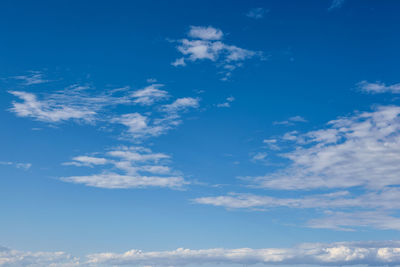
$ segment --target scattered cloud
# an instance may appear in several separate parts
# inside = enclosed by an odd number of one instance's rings
[[[19,169],[23,169],[27,170],[31,168],[32,164],[30,163],[22,163],[6,161],[2,161],[1,160],[0,165],[6,165],[13,166]]]
[[[292,162],[287,168],[259,177],[248,177],[256,184],[261,187],[276,189],[292,190],[305,189],[365,187],[371,189],[381,189],[387,186],[399,185],[398,175],[400,168],[397,163],[400,159],[400,106],[381,106],[370,112],[363,112],[347,117],[343,117],[328,123],[326,128],[309,132],[304,134],[300,134],[294,131],[284,135],[283,140],[294,141],[296,150],[281,155],[288,159]]]
[[[81,156],[74,157],[71,162],[67,162],[62,165],[87,166],[93,167],[94,165],[103,167],[99,174],[79,176],[61,177],[62,181],[80,184],[93,187],[113,189],[120,188],[134,188],[157,187],[166,187],[174,189],[181,189],[184,185],[188,184],[179,172],[175,171],[168,165],[170,156],[160,153],[153,153],[150,149],[142,147],[127,147],[123,146],[107,152],[103,157]]]
[[[296,123],[303,122],[301,123],[307,122],[307,120],[301,116],[293,116],[286,120],[282,121],[276,121],[272,123],[275,125],[284,125],[288,126],[293,125]]]
[[[27,266],[34,267],[46,266],[55,267],[64,267],[81,266],[78,258],[72,256],[64,252],[26,252],[15,250],[10,249],[0,246],[0,266],[8,267],[9,266],[21,266],[23,267]]]
[[[268,13],[269,11],[268,9],[262,8],[251,8],[246,14],[247,17],[254,19],[260,19],[264,17],[264,15]]]
[[[169,97],[167,91],[162,90],[158,89],[164,86],[163,84],[151,84],[143,89],[135,91],[130,96],[134,99],[133,102],[141,105],[145,105],[147,106],[152,105],[156,102],[158,101],[167,99]]]
[[[49,80],[44,79],[44,75],[42,72],[38,71],[31,71],[26,75],[22,75],[11,77],[14,79],[19,80],[22,84],[23,85],[28,86],[30,85],[41,84],[49,82]]]
[[[232,45],[228,45],[221,41],[224,35],[221,30],[210,26],[206,27],[196,26],[191,26],[188,35],[189,39],[185,38],[177,41],[179,44],[177,47],[178,51],[184,56],[175,60],[172,64],[174,66],[185,66],[187,61],[192,62],[199,60],[209,60],[216,63],[218,66],[223,68],[222,72],[224,75],[223,79],[226,80],[230,76],[232,71],[238,67],[242,66],[244,60],[257,56],[262,58],[262,53],[245,49]]]
[[[358,89],[359,89],[364,92],[373,94],[384,93],[392,93],[396,94],[400,93],[400,83],[395,84],[391,85],[387,85],[384,83],[380,82],[376,82],[372,83],[366,81],[362,81],[357,84]]]
[[[225,101],[225,102],[217,104],[217,107],[226,108],[230,107],[232,102],[236,99],[232,96],[228,97],[227,97]]]

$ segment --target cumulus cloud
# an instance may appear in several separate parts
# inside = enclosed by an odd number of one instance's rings
[[[78,258],[72,256],[64,252],[27,252],[9,249],[4,247],[0,247],[0,266],[8,267],[17,266],[22,266],[39,267],[43,266],[58,267],[64,267],[81,266]]]
[[[169,162],[170,156],[162,153],[154,153],[149,149],[142,147],[127,147],[123,146],[109,151],[102,156],[104,157],[80,156],[74,157],[72,162],[63,163],[64,165],[85,166],[91,166],[96,165],[102,167],[101,172],[96,174],[80,176],[61,177],[62,181],[80,184],[93,187],[113,189],[122,188],[166,187],[174,189],[179,189],[188,183],[179,172],[173,170],[168,166]]]
[[[269,10],[264,8],[251,8],[246,14],[247,17],[254,19],[259,19],[263,18],[265,14],[269,12]]]
[[[254,264],[277,265],[350,266],[364,265],[371,266],[395,266],[400,264],[400,241],[363,241],[358,242],[315,243],[305,243],[289,248],[243,248],[231,249],[223,248],[191,249],[179,248],[175,250],[155,251],[130,250],[123,253],[115,253],[109,252],[89,254],[81,258],[71,256],[63,252],[23,252],[0,247],[0,266],[50,266],[55,267],[78,266],[183,266],[194,264],[198,265],[215,264],[242,264],[249,265]]]
[[[174,66],[185,66],[188,61],[192,62],[200,60],[209,60],[216,63],[216,65],[222,67],[224,76],[223,78],[226,79],[231,75],[231,71],[242,65],[245,60],[256,56],[261,57],[263,53],[249,50],[233,45],[229,45],[221,41],[224,34],[221,30],[210,26],[206,27],[198,26],[191,26],[188,35],[189,38],[185,38],[177,41],[178,43],[177,50],[184,56],[175,60],[172,64]]]
[[[379,82],[375,82],[371,83],[366,81],[362,81],[357,84],[358,89],[359,89],[364,92],[373,94],[384,93],[392,93],[396,94],[400,93],[400,83],[395,84],[391,85],[386,85],[385,83]]]
[[[277,264],[296,265],[328,265],[333,266],[356,265],[362,264],[367,265],[396,265],[400,263],[400,244],[396,241],[387,241],[385,242],[341,242],[329,244],[317,243],[304,244],[291,248],[276,248],[254,249],[250,248],[230,249],[219,248],[194,250],[181,248],[171,251],[158,251],[146,252],[139,250],[131,250],[121,254],[115,253],[101,253],[88,255],[88,263],[95,264],[104,264],[114,266],[128,265],[173,266],[183,266],[191,264],[264,264],[273,265]]]

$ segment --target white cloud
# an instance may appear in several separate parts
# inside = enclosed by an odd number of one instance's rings
[[[225,80],[231,76],[231,72],[238,67],[242,66],[244,60],[257,56],[261,58],[262,53],[241,48],[234,45],[228,45],[221,41],[223,34],[221,30],[211,27],[191,26],[188,36],[191,38],[187,39],[182,39],[178,41],[179,45],[177,47],[178,51],[184,56],[177,59],[171,64],[174,66],[185,66],[188,61],[193,62],[199,60],[209,60],[216,63],[216,65],[222,67],[224,76],[223,79]]]
[[[232,96],[228,97],[227,97],[225,102],[217,104],[217,108],[218,107],[226,108],[231,106],[231,103],[236,99]]]
[[[7,161],[8,162],[3,161],[1,163],[0,161],[0,165],[8,165],[13,166],[19,169],[23,169],[27,170],[31,168],[32,164],[30,163],[11,162]]]
[[[392,93],[396,94],[400,93],[400,83],[395,84],[391,85],[387,85],[384,83],[380,82],[376,82],[372,83],[366,81],[362,81],[357,84],[357,86],[360,90],[364,92],[373,94],[382,93]]]
[[[292,248],[276,248],[254,249],[250,248],[230,249],[219,248],[194,250],[181,248],[171,251],[156,251],[146,252],[139,250],[131,250],[121,254],[115,253],[101,253],[88,255],[88,263],[97,264],[103,264],[115,266],[127,265],[176,266],[182,266],[192,264],[265,264],[272,265],[276,264],[297,265],[303,264],[306,265],[340,266],[349,265],[396,265],[400,263],[400,246],[399,242],[393,241],[381,242],[341,242],[328,244],[318,243],[303,244]]]
[[[176,266],[218,264],[243,264],[248,265],[255,264],[278,265],[347,266],[357,266],[361,265],[376,266],[395,266],[400,264],[400,241],[361,241],[356,242],[316,243],[305,243],[289,248],[261,248],[257,249],[247,248],[230,249],[226,248],[190,249],[180,248],[168,251],[152,251],[132,250],[122,253],[113,253],[109,252],[89,254],[83,258],[73,257],[63,252],[24,252],[0,247],[0,266],[47,266],[54,267],[87,266]]]
[[[352,231],[359,228],[364,227],[372,227],[377,229],[386,230],[400,230],[400,218],[392,216],[388,212],[380,211],[359,211],[357,212],[326,212],[326,216],[321,218],[313,219],[308,222],[308,226],[312,228],[329,229],[344,231]]]
[[[198,108],[199,106],[199,98],[185,97],[184,98],[180,98],[176,99],[173,103],[165,105],[162,108],[163,111],[170,113],[177,113],[177,112],[186,110],[190,108]]]
[[[114,189],[142,188],[149,187],[168,187],[174,189],[178,189],[187,184],[183,177],[166,177],[152,176],[130,175],[122,175],[115,173],[100,173],[102,174],[97,174],[85,176],[73,176],[61,178],[62,181],[81,184],[88,186],[101,188]]]
[[[191,26],[188,35],[189,37],[196,38],[204,40],[218,40],[222,39],[223,35],[223,32],[219,29],[217,29],[211,26],[206,27],[196,26]]]
[[[154,153],[149,149],[141,147],[125,147],[123,146],[107,152],[103,157],[96,157],[82,156],[74,157],[72,162],[68,162],[63,165],[86,166],[94,166],[92,165],[102,166],[102,171],[98,174],[79,176],[62,177],[61,180],[72,183],[83,184],[87,186],[112,189],[119,188],[133,188],[156,187],[166,187],[174,189],[179,189],[188,183],[179,172],[173,170],[168,165],[170,156],[162,153]]]
[[[166,99],[169,97],[167,91],[162,90],[158,89],[164,86],[163,84],[153,84],[148,86],[143,89],[135,91],[130,96],[134,99],[133,102],[142,105],[151,105],[158,101]]]
[[[28,75],[22,75],[11,77],[13,78],[21,81],[23,85],[29,86],[30,85],[41,84],[49,82],[49,80],[44,79],[44,76],[42,72],[38,71],[30,71]]]
[[[255,19],[259,19],[263,18],[265,14],[269,12],[269,10],[264,8],[251,8],[246,14],[247,17]]]
[[[398,177],[400,170],[399,162],[400,158],[400,106],[381,106],[370,112],[364,112],[349,117],[345,117],[329,122],[326,128],[302,134],[296,132],[286,133],[282,139],[296,141],[295,150],[282,155],[293,163],[288,167],[261,177],[250,177],[258,186],[267,188],[291,190],[325,188],[349,188],[359,186],[371,189],[381,189],[387,186],[400,184]]]
[[[63,121],[71,119],[75,119],[89,122],[93,120],[96,113],[95,111],[85,107],[70,106],[61,104],[53,100],[49,100],[41,101],[37,99],[36,95],[27,92],[17,91],[10,91],[11,94],[20,98],[24,102],[12,102],[13,107],[10,110],[20,117],[31,117],[36,119],[40,121],[49,122],[56,122]]]
[[[15,250],[10,249],[0,246],[0,266],[9,267],[18,266],[25,267],[23,266],[38,267],[46,266],[53,267],[65,267],[80,266],[79,259],[72,256],[63,252],[26,252]]]
[[[307,122],[307,120],[301,116],[297,116],[299,115],[291,117],[286,120],[282,121],[276,121],[272,123],[275,125],[285,125],[289,126],[290,125],[294,125],[295,123],[302,122]]]

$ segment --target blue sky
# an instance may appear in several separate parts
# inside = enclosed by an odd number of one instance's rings
[[[398,28],[400,3],[393,1],[352,0],[270,1],[4,1],[0,2],[0,95],[0,117],[3,125],[0,134],[0,266],[205,266],[282,265],[287,266],[400,265],[400,260],[400,166],[400,82],[398,69],[400,36]]]

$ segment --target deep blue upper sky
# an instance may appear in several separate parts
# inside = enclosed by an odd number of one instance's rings
[[[365,242],[383,241],[376,248],[400,246],[387,241],[399,239],[400,221],[399,212],[400,108],[397,97],[400,92],[399,64],[400,60],[400,2],[364,0],[270,0],[256,1],[1,1],[0,6],[0,117],[2,124],[0,135],[0,245],[17,250],[25,258],[27,251],[64,251],[80,258],[82,266],[88,262],[87,254],[105,252],[122,253],[131,249],[150,251],[171,251],[181,247],[192,249],[289,248],[304,243],[326,243],[329,248],[341,240],[352,249],[368,247]],[[132,256],[123,263],[141,266],[160,264],[226,264],[272,263],[268,258],[261,260],[249,252],[244,259],[233,260],[223,251],[217,260],[187,257],[187,262],[168,256],[157,261],[152,255],[141,262]],[[13,262],[9,250],[0,248],[0,266],[49,265],[48,258],[40,256]],[[333,264],[382,264],[390,261],[374,250],[374,256],[362,262],[333,255]],[[324,260],[282,259],[281,264],[327,264]],[[121,264],[121,254],[116,254],[114,261],[96,256],[95,266]],[[284,251],[285,256],[300,253],[305,253]]]

